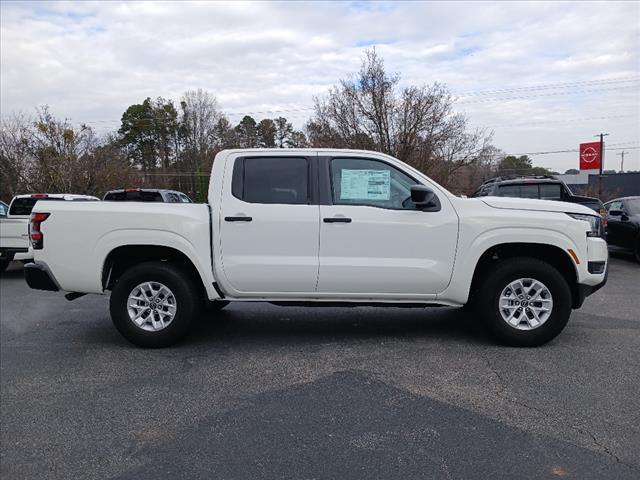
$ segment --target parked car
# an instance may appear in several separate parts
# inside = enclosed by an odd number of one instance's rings
[[[362,304],[420,306],[471,306],[499,340],[511,345],[534,346],[550,341],[562,331],[574,309],[606,282],[608,252],[599,215],[583,205],[552,201],[493,197],[460,199],[419,171],[388,155],[368,151],[299,149],[223,150],[214,159],[207,204],[178,205],[154,203],[122,204],[118,202],[39,202],[34,208],[30,232],[36,261],[25,269],[25,278],[31,288],[66,292],[69,300],[87,293],[110,294],[110,313],[116,328],[132,343],[146,347],[170,346],[186,334],[198,309],[209,301],[217,309],[232,301],[264,301],[282,305]]]
[[[105,201],[123,201],[146,202],[183,203],[193,203],[191,199],[185,194],[179,191],[160,189],[151,189],[130,188],[113,190],[106,193],[103,199]]]
[[[539,176],[532,176],[498,177],[485,181],[471,197],[493,196],[526,198],[552,200],[581,204],[599,213],[605,223],[606,221],[606,214],[603,203],[598,198],[574,195],[568,186],[561,180],[552,176],[543,175]]]
[[[606,235],[608,243],[611,246],[629,251],[633,253],[637,261],[640,263],[640,196],[613,199],[605,204],[605,208],[607,213],[607,226]]]
[[[30,216],[34,205],[39,201],[76,201],[99,200],[97,197],[84,195],[64,194],[28,194],[26,195],[19,195],[14,197],[7,209],[8,214],[0,218],[0,272],[5,270],[12,260],[30,261],[33,257],[33,253],[29,247],[29,234],[28,229]]]

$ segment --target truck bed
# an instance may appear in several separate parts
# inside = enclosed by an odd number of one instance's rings
[[[60,289],[71,292],[102,293],[104,289],[103,282],[103,269],[108,255],[121,244],[148,246],[161,245],[174,248],[188,257],[194,264],[212,298],[217,296],[212,286],[213,278],[210,241],[211,231],[209,207],[205,204],[130,203],[126,202],[38,202],[32,212],[45,212],[51,215],[40,225],[44,236],[44,245],[42,250],[37,251],[37,256],[53,273]]]

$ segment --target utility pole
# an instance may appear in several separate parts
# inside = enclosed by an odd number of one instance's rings
[[[602,178],[604,159],[604,136],[608,136],[608,133],[601,133],[595,136],[600,138],[600,162],[598,188],[598,197],[601,198],[602,194]]]
[[[621,156],[621,162],[620,173],[624,173],[624,157],[626,153],[630,153],[629,152],[623,151],[617,154]]]

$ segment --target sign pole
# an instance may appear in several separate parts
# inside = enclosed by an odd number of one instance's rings
[[[604,154],[604,136],[608,136],[608,133],[599,133],[600,141],[600,165],[599,170],[598,193],[599,200],[602,196],[602,176],[603,172]]]

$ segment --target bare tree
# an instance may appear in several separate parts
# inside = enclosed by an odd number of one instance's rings
[[[437,178],[448,185],[462,167],[480,163],[491,145],[492,133],[482,129],[469,132],[466,117],[453,111],[453,99],[445,86],[437,83],[427,86],[399,86],[400,75],[386,73],[383,60],[374,49],[365,51],[360,70],[356,75],[332,88],[324,98],[315,98],[315,112],[306,129],[310,144],[315,147],[341,147],[377,150],[394,156]]]
[[[182,121],[184,147],[192,151],[202,160],[211,153],[211,150],[221,146],[223,139],[220,138],[217,127],[224,116],[221,112],[215,96],[201,89],[186,91],[181,98]]]
[[[33,123],[25,114],[15,114],[2,120],[0,127],[0,198],[7,202],[17,193],[32,190],[34,177],[35,165],[34,159],[30,154],[27,140],[29,130]]]
[[[114,140],[100,142],[91,129],[87,126],[75,127],[67,120],[61,120],[54,117],[46,106],[38,110],[35,120],[24,116],[15,116],[3,122],[0,137],[0,164],[2,168],[2,195],[7,201],[11,196],[21,193],[33,192],[101,194],[106,190],[123,184],[131,172],[124,154]]]

